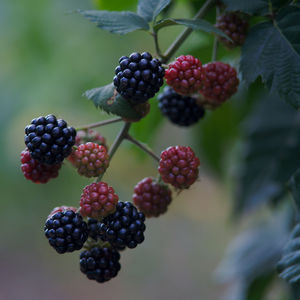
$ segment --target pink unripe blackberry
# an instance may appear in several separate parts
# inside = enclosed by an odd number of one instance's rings
[[[88,177],[97,177],[105,172],[109,164],[109,158],[106,147],[96,144],[97,143],[87,142],[89,143],[79,145],[76,150],[72,154],[72,160],[75,167],[76,167],[79,174]]]
[[[223,31],[227,36],[231,38],[232,41],[229,40],[223,37],[219,37],[219,40],[226,46],[230,48],[231,48],[243,45],[244,42],[247,34],[249,24],[248,24],[247,20],[243,19],[240,15],[236,13],[230,12],[231,13],[226,13],[218,17],[217,20],[216,27]]]
[[[168,205],[172,202],[171,191],[166,184],[160,183],[156,181],[150,177],[148,177],[138,182],[134,189],[133,200],[134,203],[140,211],[144,213],[146,217],[157,217],[162,214],[166,213]]]
[[[174,89],[178,93],[184,95],[189,95],[194,93],[198,91],[201,87],[203,83],[204,78],[204,74],[201,61],[191,55],[182,55],[175,60],[175,62],[171,63],[168,68],[165,72],[166,83]]]
[[[190,147],[180,146],[173,146],[168,148],[161,153],[161,156],[158,170],[160,174],[163,181],[170,184],[179,189],[184,189],[188,188],[197,180],[199,171],[198,169],[200,162],[198,158]]]
[[[212,62],[204,65],[205,74],[205,78],[203,86],[199,92],[206,98],[207,102],[213,105],[216,104],[220,104],[224,102],[228,99],[237,91],[239,83],[239,79],[237,77],[237,73],[235,69],[228,64],[221,62]]]
[[[21,169],[26,179],[33,181],[35,183],[47,183],[50,179],[58,177],[57,176],[62,164],[61,163],[52,165],[47,165],[39,162],[31,157],[29,150],[27,148],[21,152]]]
[[[89,185],[85,187],[81,196],[80,205],[80,211],[81,215],[85,217],[85,216],[93,218],[99,218],[107,216],[115,211],[119,198],[112,187],[108,186],[106,182],[97,182]]]

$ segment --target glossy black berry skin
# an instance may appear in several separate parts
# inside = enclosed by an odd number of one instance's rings
[[[62,119],[58,119],[53,115],[49,115],[45,117],[42,116],[31,120],[31,124],[25,127],[25,143],[29,151],[32,158],[42,163],[50,165],[61,163],[65,158],[71,154],[72,148],[75,143],[76,130],[72,127],[68,127],[66,122]]]
[[[138,53],[134,52],[128,57],[126,56],[122,56],[119,61],[120,65],[115,68],[115,74],[113,82],[118,92],[126,99],[130,100],[133,104],[137,104],[145,102],[149,99],[153,97],[159,90],[163,83],[163,79],[165,72],[159,60],[155,58],[152,58],[151,54],[147,52],[142,53]]]
[[[121,267],[119,262],[120,256],[119,252],[113,248],[109,248],[105,247],[103,248],[95,247],[90,250],[83,251],[80,255],[80,268],[81,272],[85,274],[88,279],[95,280],[100,283],[102,283],[116,277]]]
[[[88,235],[87,225],[79,214],[71,210],[65,210],[67,211],[57,213],[52,216],[46,221],[44,229],[45,234],[51,246],[60,254],[68,252],[72,252],[76,250],[80,250],[87,239]]]
[[[176,93],[171,87],[167,86],[164,90],[158,97],[159,107],[162,113],[173,123],[180,126],[189,126],[194,124],[205,115],[205,111],[203,107],[198,105],[197,104],[195,99],[191,97],[187,96],[183,96]]]
[[[132,203],[128,202],[118,202],[116,211],[112,214],[103,219],[101,223],[98,225],[98,233],[100,238],[104,241],[108,241],[111,245],[119,250],[122,250],[127,247],[130,248],[135,248],[136,246],[144,241],[144,232],[146,228],[144,223],[145,217],[143,213],[137,211],[136,207]]]

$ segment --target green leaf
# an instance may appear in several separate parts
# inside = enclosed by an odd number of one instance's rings
[[[97,28],[98,27],[113,33],[120,34],[126,34],[138,30],[148,30],[149,26],[147,22],[141,17],[133,12],[127,11],[118,12],[114,11],[96,10],[91,10],[87,11],[79,10],[78,12],[84,16],[92,22],[97,24]]]
[[[247,300],[255,300],[264,299],[263,295],[266,290],[267,285],[271,283],[276,266],[278,260],[282,254],[282,250],[288,237],[288,225],[287,227],[288,215],[287,210],[283,210],[268,219],[241,233],[231,242],[227,250],[227,254],[221,263],[217,270],[217,279],[223,283],[233,283],[234,290],[229,290],[228,299]]]
[[[125,0],[127,1],[121,0],[112,0],[114,1],[108,0],[93,0],[94,3],[97,9],[103,10],[116,11],[129,10],[135,7],[136,5],[136,0]]]
[[[138,14],[144,18],[145,20],[149,22],[153,20],[157,16],[158,16],[160,12],[170,4],[171,0],[139,0],[138,5]]]
[[[295,283],[300,282],[300,222],[294,228],[292,232],[289,240],[284,250],[283,255],[281,259],[278,263],[277,268],[280,277],[290,283]]]
[[[154,26],[154,30],[157,31],[164,27],[178,25],[183,25],[187,27],[191,28],[194,30],[201,30],[205,32],[218,34],[219,35],[230,40],[231,40],[224,32],[215,27],[210,23],[204,20],[200,19],[192,20],[194,19],[172,19],[168,18],[170,19],[164,19],[159,22]]]
[[[300,16],[300,8],[294,7],[289,7],[282,10],[276,18],[274,23],[266,22],[254,26],[250,31],[242,50],[241,64],[240,68],[243,78],[248,84],[254,81],[257,77],[261,76],[263,80],[271,91],[275,91],[290,104],[297,108],[300,107]]]
[[[231,11],[240,11],[251,14],[255,14],[264,15],[268,13],[269,13],[269,3],[272,3],[272,9],[276,9],[284,5],[289,3],[289,1],[285,0],[253,0],[249,1],[233,0],[223,0],[223,2],[226,6],[226,10]]]
[[[264,203],[278,200],[285,192],[286,184],[291,176],[297,169],[300,165],[300,140],[299,136],[300,128],[300,112],[295,111],[292,107],[286,105],[280,100],[279,96],[274,95],[270,95],[261,101],[247,121],[245,128],[245,141],[243,153],[243,166],[239,174],[238,183],[239,187],[235,201],[235,213],[246,212],[256,208]]]
[[[140,117],[139,115],[133,108],[128,101],[120,96],[116,91],[113,84],[109,84],[102,87],[95,88],[91,90],[86,91],[83,95],[89,99],[92,100],[96,107],[101,109],[108,113],[111,113],[125,118],[132,119],[136,119]]]
[[[293,196],[294,201],[296,205],[296,207],[298,211],[299,214],[300,212],[300,169],[298,169],[293,175],[290,180],[289,183],[289,187],[291,192]]]

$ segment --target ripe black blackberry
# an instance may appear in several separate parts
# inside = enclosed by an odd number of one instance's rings
[[[80,255],[80,269],[82,273],[86,274],[87,278],[92,280],[96,280],[97,282],[102,283],[116,277],[121,267],[119,262],[120,256],[119,252],[113,248],[109,248],[105,247],[103,248],[95,247],[90,250],[83,251]]]
[[[175,124],[182,126],[189,126],[195,123],[204,116],[205,112],[204,108],[196,103],[196,101],[194,98],[187,96],[182,96],[178,94],[170,87],[166,86],[163,92],[158,96],[159,106],[161,111],[169,120]]]
[[[30,125],[26,126],[25,131],[25,143],[29,151],[32,158],[42,163],[50,165],[61,163],[66,157],[70,155],[72,151],[72,147],[75,143],[76,130],[72,127],[67,127],[67,123],[63,119],[58,119],[53,115],[49,115],[45,117],[41,116],[32,120]]]
[[[58,212],[53,215],[46,221],[44,229],[45,235],[49,241],[50,245],[59,253],[72,252],[75,250],[80,250],[87,239],[88,235],[87,225],[79,214],[74,212],[71,208],[62,212]]]
[[[112,246],[122,251],[125,247],[131,248],[135,248],[136,246],[144,241],[144,232],[146,227],[144,223],[145,217],[142,212],[138,212],[136,208],[132,203],[128,202],[118,202],[117,207],[115,213],[112,214],[103,219],[99,226],[98,224],[99,231],[98,233],[100,238],[104,241],[108,241]]]
[[[165,72],[159,60],[155,58],[152,58],[151,54],[147,52],[143,52],[142,54],[134,52],[129,57],[125,56],[122,56],[119,61],[120,65],[116,67],[115,74],[113,82],[117,90],[123,98],[130,100],[134,104],[142,103],[153,97],[159,90],[163,83],[163,79]]]

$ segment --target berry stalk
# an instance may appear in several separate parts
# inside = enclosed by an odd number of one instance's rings
[[[191,28],[186,28],[176,39],[165,52],[162,59],[161,60],[162,63],[167,63],[169,60],[182,44],[192,32],[194,30]],[[198,19],[202,18],[210,7],[215,1],[216,0],[207,0],[199,10],[193,19]]]
[[[87,130],[93,128],[99,127],[114,123],[119,122],[123,120],[121,117],[116,117],[118,118],[115,118],[107,120],[101,121],[86,125],[82,127],[75,129],[78,131],[83,130]]]
[[[153,158],[158,162],[159,162],[160,158],[149,148],[144,144],[140,142],[131,136],[132,135],[127,134],[125,137],[126,139],[137,146]]]
[[[109,157],[109,161],[111,160],[114,154],[115,153],[122,142],[126,137],[131,126],[131,123],[127,122],[125,122],[122,128],[116,138],[113,144],[108,153]],[[102,178],[103,174],[102,174],[97,178],[96,182],[100,182]]]
[[[218,38],[216,35],[214,38],[213,48],[212,55],[212,62],[216,61],[217,57],[218,47]],[[216,20],[219,17],[220,13],[220,9],[218,5],[216,7]]]

